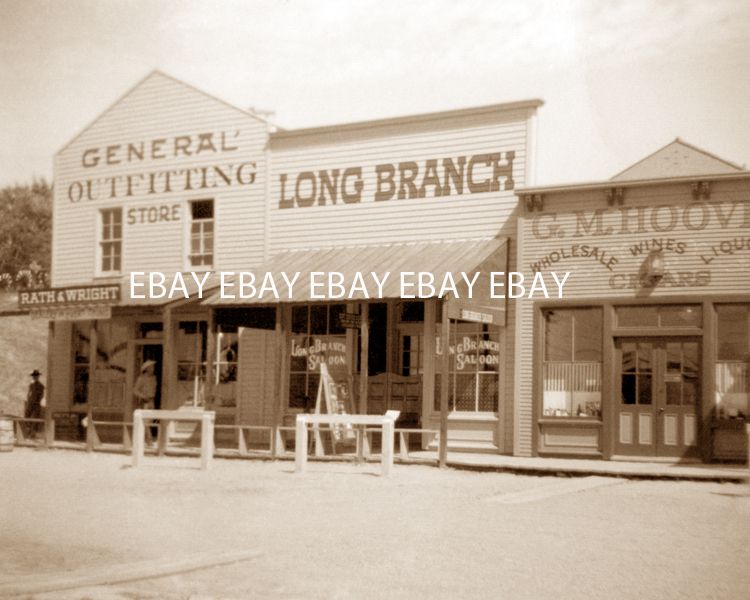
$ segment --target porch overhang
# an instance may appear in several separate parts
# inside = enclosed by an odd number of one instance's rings
[[[266,272],[279,277],[284,273],[290,276],[300,273],[288,294],[286,289],[277,296],[226,297],[219,289],[202,302],[213,307],[240,307],[286,303],[361,301],[419,297],[424,298],[437,298],[443,280],[447,273],[453,274],[458,292],[458,298],[450,292],[442,298],[450,318],[505,325],[506,298],[492,298],[490,272],[503,273],[495,277],[495,282],[505,282],[508,260],[507,239],[495,237],[447,241],[399,243],[375,245],[325,247],[280,252],[252,270],[258,286]],[[352,286],[344,297],[329,295],[325,286],[311,289],[312,273],[339,273],[345,282],[353,282],[359,276],[369,279],[374,272],[382,281],[376,297]],[[407,273],[411,281],[416,281],[417,273],[431,273],[435,279],[435,293],[418,294],[416,287],[410,287],[407,295],[402,288],[402,273]],[[469,295],[469,287],[461,275],[462,271],[470,278],[479,273]]]

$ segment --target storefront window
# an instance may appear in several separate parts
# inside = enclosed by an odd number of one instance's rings
[[[544,310],[543,416],[582,417],[601,417],[602,317],[602,310],[598,308]]]
[[[499,403],[500,341],[500,327],[459,321],[451,322],[449,350],[449,410],[468,412],[497,412]],[[435,382],[435,410],[439,410],[440,400],[441,377],[438,371]],[[438,324],[436,334],[436,355],[442,356],[443,346],[441,338],[441,326]]]
[[[214,381],[213,392],[215,405],[221,407],[235,407],[237,403],[236,395],[238,359],[238,326],[230,325],[217,325],[216,342],[216,353],[213,364]]]
[[[180,403],[198,406],[202,406],[204,402],[203,392],[204,388],[206,365],[207,337],[207,321],[180,321],[178,327],[175,346],[177,355],[178,390]]]
[[[292,330],[289,390],[289,408],[313,409],[319,383],[321,362],[329,363],[329,371],[335,370],[339,372],[347,370],[347,359],[345,330],[340,321],[339,314],[345,312],[345,304],[315,304],[292,307]]]
[[[91,400],[95,407],[103,408],[124,409],[124,405],[127,364],[127,348],[130,329],[127,323],[119,320],[95,321],[97,333],[95,369],[91,384]]]
[[[716,415],[720,418],[743,418],[748,415],[750,391],[749,373],[750,369],[750,305],[739,304],[717,305],[717,350],[716,373]]]
[[[90,369],[90,336],[91,322],[74,322],[72,332],[72,337],[74,357],[73,364],[73,404],[85,404],[88,400],[88,392]]]

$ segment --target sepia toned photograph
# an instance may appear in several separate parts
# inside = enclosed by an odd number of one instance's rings
[[[745,599],[750,593],[750,6],[741,0],[467,0],[298,0],[0,0],[0,597],[38,600],[439,599]]]

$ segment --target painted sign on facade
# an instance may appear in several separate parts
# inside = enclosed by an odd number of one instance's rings
[[[526,220],[527,237],[525,266],[535,273],[559,267],[573,270],[569,288],[575,289],[577,275],[585,273],[590,291],[599,283],[601,289],[628,291],[672,288],[676,289],[705,288],[718,278],[730,279],[732,271],[750,264],[750,201],[723,198],[719,193],[712,200],[685,202],[683,198],[660,198],[659,204],[600,208],[586,208],[568,211],[531,213]],[[658,272],[653,270],[654,260],[658,256]]]

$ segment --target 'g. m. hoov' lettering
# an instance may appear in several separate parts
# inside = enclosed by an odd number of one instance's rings
[[[428,159],[420,163],[413,161],[378,164],[369,178],[364,178],[362,167],[299,172],[293,180],[286,174],[279,174],[279,208],[307,207],[341,203],[348,204],[361,203],[367,182],[374,182],[371,200],[410,199],[514,190],[513,169],[515,151],[508,151],[438,159]]]

